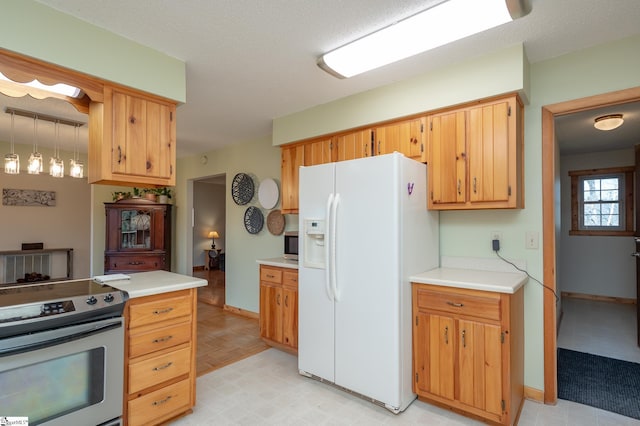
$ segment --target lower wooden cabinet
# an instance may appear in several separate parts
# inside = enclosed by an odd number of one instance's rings
[[[195,404],[196,362],[196,324],[197,294],[195,288],[150,296],[130,299],[125,310],[126,332],[124,418],[125,425],[133,426],[162,424],[168,420],[189,412]]]
[[[515,294],[498,293],[413,283],[413,337],[414,391],[421,400],[438,404],[498,424],[511,425],[516,422],[523,402],[524,383],[523,289],[519,289]]]
[[[298,339],[298,272],[294,269],[260,265],[260,334],[263,340],[269,344],[297,355]]]

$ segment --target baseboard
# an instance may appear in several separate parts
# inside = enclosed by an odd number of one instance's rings
[[[259,319],[259,314],[255,312],[245,310],[225,304],[223,307],[223,310],[239,315],[245,317],[253,319]]]
[[[194,272],[197,271],[201,271],[205,270],[204,267],[204,265],[199,265],[201,266],[193,266],[193,268],[192,268]]]
[[[524,387],[524,396],[526,399],[534,401],[540,403],[544,403],[544,391],[542,390],[537,389],[525,386]]]
[[[562,292],[561,295],[563,297],[581,299],[597,301],[603,301],[615,303],[630,304],[636,304],[638,299],[632,298],[626,298],[595,295],[579,293],[569,292]]]

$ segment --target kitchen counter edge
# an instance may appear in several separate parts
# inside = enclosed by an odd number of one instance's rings
[[[259,259],[255,261],[261,265],[265,265],[279,267],[294,269],[298,269],[298,261],[296,260],[287,259],[280,257],[278,258]]]
[[[437,285],[442,286],[494,292],[513,294],[517,292],[528,280],[528,276],[522,272],[503,272],[469,269],[447,268],[438,268],[424,272],[409,277],[409,281],[413,283]]]
[[[162,270],[157,271],[152,271],[126,274],[131,278],[128,280],[121,280],[109,282],[108,285],[127,292],[130,298],[135,298],[165,293],[182,290],[200,287],[208,285],[208,281],[204,279],[175,273]]]

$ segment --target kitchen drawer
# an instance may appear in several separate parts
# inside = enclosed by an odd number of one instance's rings
[[[417,307],[424,310],[444,312],[498,321],[500,320],[500,298],[498,294],[468,290],[463,292],[458,289],[452,290],[446,288],[435,290],[430,290],[422,288],[418,288],[417,293]]]
[[[137,255],[105,255],[105,268],[111,272],[124,271],[144,271],[165,269],[165,255],[161,254],[157,255]]]
[[[186,321],[177,324],[136,333],[135,331],[131,332],[129,338],[129,358],[132,358],[178,345],[190,341],[191,337],[192,327],[191,321]]]
[[[283,272],[283,286],[292,287],[297,289],[298,285],[298,272],[296,271],[294,272],[290,271],[287,271]]]
[[[189,380],[186,379],[138,398],[128,401],[128,425],[131,426],[158,424],[156,420],[174,413],[177,414],[190,408],[190,391]]]
[[[191,315],[192,299],[188,291],[176,292],[174,296],[166,296],[141,303],[136,303],[135,298],[131,301],[129,310],[130,316],[129,328],[133,328],[147,324],[151,324],[184,316]]]
[[[168,353],[140,361],[132,362],[129,366],[129,387],[128,392],[132,394],[147,388],[177,377],[181,375],[189,373],[191,365],[190,362],[191,346]]]
[[[260,280],[263,281],[277,283],[282,283],[282,271],[279,269],[272,268],[261,266],[260,271]]]

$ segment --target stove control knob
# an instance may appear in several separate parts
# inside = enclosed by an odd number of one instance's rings
[[[113,294],[109,293],[104,297],[104,301],[107,303],[113,302],[115,298],[114,298]]]
[[[98,300],[94,297],[96,296],[90,296],[86,301],[87,304],[90,305],[94,305],[96,304]]]

